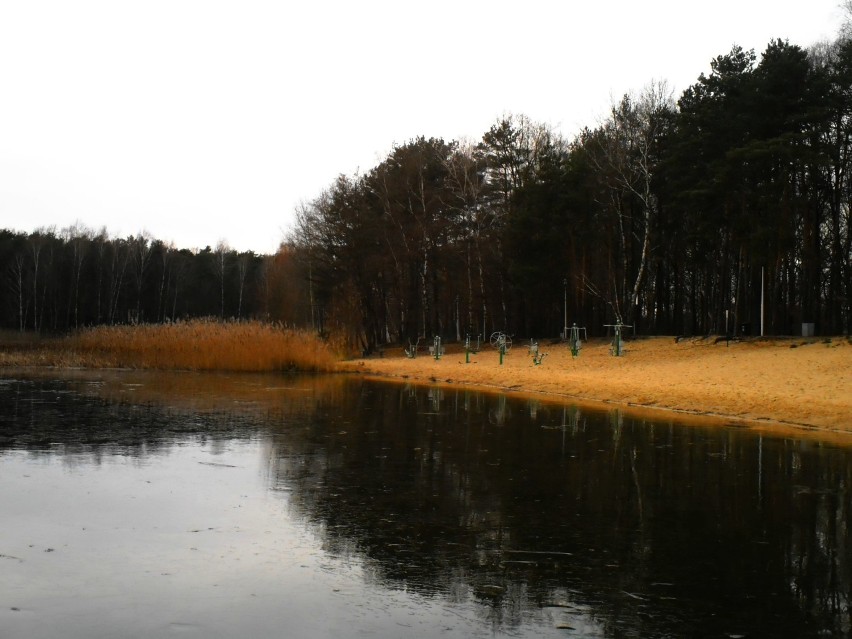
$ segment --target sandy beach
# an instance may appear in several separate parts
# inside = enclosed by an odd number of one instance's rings
[[[516,343],[500,365],[498,351],[487,345],[466,364],[464,351],[457,345],[446,347],[446,353],[437,361],[423,348],[414,359],[407,358],[401,348],[387,350],[379,356],[345,362],[345,369],[377,377],[432,383],[469,385],[507,392],[531,393],[583,402],[616,404],[636,409],[674,411],[683,415],[741,421],[773,428],[790,427],[852,433],[852,344],[846,337],[818,338],[755,339],[728,342],[714,338],[691,338],[655,337],[628,341],[622,357],[612,357],[609,342],[590,340],[575,359],[565,343],[541,342],[539,352],[548,354],[535,366],[526,343]]]

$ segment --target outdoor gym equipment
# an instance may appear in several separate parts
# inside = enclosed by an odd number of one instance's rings
[[[582,343],[580,337],[581,330],[583,334],[583,339],[588,339],[586,329],[585,327],[578,327],[574,322],[567,333],[569,346],[572,356],[576,358],[579,354]]]
[[[471,339],[469,334],[466,335],[464,349],[465,347],[465,362],[468,363],[470,362],[470,353],[478,353],[481,347],[480,340],[481,342],[481,335],[477,336],[476,344],[475,346],[471,343]]]
[[[504,355],[511,349],[512,341],[510,337],[501,332],[495,332],[491,334],[490,342],[492,346],[498,349],[500,356],[500,365],[502,365]]]
[[[505,352],[510,351],[512,346],[512,340],[509,336],[504,333],[500,332],[494,332],[491,336],[490,341],[491,345],[496,348],[504,347]]]
[[[440,336],[435,335],[433,342],[433,346],[429,347],[429,351],[436,361],[439,360],[444,353],[444,349],[441,344],[441,340]]]
[[[410,359],[416,358],[416,352],[419,345],[420,338],[418,337],[416,342],[412,344],[409,339],[409,348],[404,348],[404,352],[407,358],[412,358]]]
[[[624,351],[622,335],[622,329],[626,327],[632,327],[632,325],[627,325],[620,323],[610,325],[603,325],[606,327],[612,327],[614,330],[614,339],[613,339],[610,351],[613,356],[621,356]]]
[[[540,353],[536,352],[532,354],[533,362],[534,365],[537,366],[541,364],[544,358],[545,357],[546,357],[548,353],[544,352],[545,353]]]
[[[541,353],[539,349],[539,344],[531,338],[528,348],[528,354],[532,356],[534,365],[540,365],[547,353]]]

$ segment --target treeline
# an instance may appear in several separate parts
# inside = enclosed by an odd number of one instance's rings
[[[646,334],[743,334],[800,334],[802,323],[815,323],[818,334],[848,333],[852,311],[852,222],[849,174],[852,158],[852,42],[843,39],[806,50],[781,40],[771,42],[760,57],[738,47],[712,61],[710,74],[701,76],[676,101],[663,83],[654,83],[637,95],[626,95],[600,124],[567,141],[547,126],[516,115],[499,120],[476,144],[421,137],[393,148],[384,160],[364,175],[338,177],[319,197],[302,207],[288,247],[309,284],[302,303],[319,329],[333,324],[355,328],[363,348],[435,335],[454,340],[499,330],[524,336],[552,336],[574,322],[599,335],[606,324],[625,323]]]
[[[23,233],[0,230],[0,326],[20,330],[63,331],[84,325],[166,321],[201,316],[268,319],[347,337],[362,350],[439,335],[449,340],[501,331],[524,337],[554,336],[574,322],[599,336],[607,324],[622,323],[646,334],[800,334],[802,323],[814,323],[818,334],[849,333],[852,315],[852,40],[844,38],[807,49],[773,40],[760,57],[738,47],[712,60],[709,75],[702,74],[677,100],[662,82],[619,100],[600,124],[566,140],[548,126],[514,114],[499,120],[475,143],[421,137],[394,147],[383,161],[363,175],[341,176],[297,213],[297,224],[275,255],[240,254],[223,244],[199,251],[181,250],[146,235],[116,238],[80,226]]]
[[[0,292],[0,328],[51,333],[60,333],[83,326],[165,322],[200,317],[216,317],[226,319],[265,319],[309,326],[309,315],[300,322],[292,313],[292,295],[299,292],[291,284],[295,277],[286,250],[270,257],[235,251],[222,242],[216,246],[194,251],[182,249],[155,239],[143,232],[126,238],[109,236],[106,230],[94,231],[79,224],[65,229],[42,228],[28,234],[0,229],[0,273],[3,277]]]

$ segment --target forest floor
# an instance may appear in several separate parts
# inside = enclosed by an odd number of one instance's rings
[[[386,350],[382,355],[344,362],[346,370],[383,378],[457,385],[471,385],[500,391],[568,399],[574,402],[623,405],[634,410],[652,409],[678,412],[683,417],[691,416],[749,423],[753,427],[812,429],[852,434],[852,341],[848,338],[756,338],[728,342],[723,338],[690,338],[654,337],[627,341],[622,357],[612,357],[608,340],[586,342],[575,359],[565,343],[540,343],[539,352],[548,354],[535,366],[527,345],[516,343],[500,365],[498,351],[487,345],[466,364],[464,352],[458,346],[450,347],[440,360],[433,359],[424,348],[415,359],[408,359],[401,348]]]

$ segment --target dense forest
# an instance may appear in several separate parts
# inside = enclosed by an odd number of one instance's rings
[[[199,316],[263,318],[345,335],[362,350],[438,335],[449,341],[499,330],[525,337],[555,336],[575,321],[592,335],[604,334],[606,324],[625,323],[637,334],[801,334],[802,323],[813,323],[818,334],[849,334],[852,309],[852,40],[844,37],[806,49],[777,39],[760,54],[737,47],[711,61],[710,70],[676,98],[662,81],[615,102],[604,120],[568,140],[546,125],[515,114],[500,119],[477,141],[451,141],[421,137],[393,147],[382,162],[364,174],[338,176],[319,196],[299,208],[296,225],[274,256],[237,253],[223,244],[200,251],[179,250],[145,235],[119,239],[81,227],[0,233],[2,328],[58,332],[96,323],[157,322]]]
[[[3,275],[3,288],[0,292],[0,328],[51,333],[62,333],[85,326],[108,324],[156,323],[201,317],[232,319],[273,318],[285,322],[291,316],[282,309],[295,303],[293,283],[300,274],[292,268],[286,247],[271,257],[235,251],[222,242],[214,248],[193,251],[177,248],[142,233],[125,238],[111,238],[105,229],[97,231],[77,225],[66,229],[42,228],[28,234],[0,230],[0,265]]]

